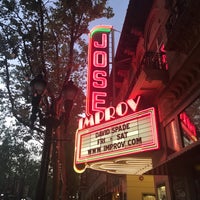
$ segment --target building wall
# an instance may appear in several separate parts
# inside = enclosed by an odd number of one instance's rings
[[[155,195],[154,179],[153,176],[141,176],[131,175],[127,175],[126,179],[127,181],[127,189],[126,187],[127,193],[127,200],[142,200],[144,196],[147,196],[147,194],[151,195]],[[149,200],[151,200],[150,197]]]
[[[131,44],[134,46],[130,63],[126,64],[126,68],[121,65],[119,71],[116,67],[116,73],[123,76],[123,81],[118,81],[118,92],[116,98],[116,102],[123,100],[127,97],[134,98],[140,94],[143,101],[140,109],[152,106],[156,107],[158,114],[158,125],[160,145],[160,149],[154,152],[150,152],[155,170],[150,173],[154,176],[143,176],[144,179],[138,176],[130,175],[115,185],[118,181],[112,182],[116,178],[111,178],[111,187],[106,193],[117,191],[117,188],[123,188],[121,192],[126,193],[126,197],[120,200],[142,200],[142,194],[156,194],[156,200],[192,200],[200,199],[200,169],[199,165],[200,161],[199,155],[200,149],[200,83],[200,13],[199,11],[200,5],[199,1],[167,0],[155,0],[145,23],[143,31],[138,32],[138,27],[134,27],[137,23],[131,28],[131,33],[125,32],[126,38],[120,42],[122,50],[118,52],[129,52],[129,55],[123,57],[124,60],[129,60],[130,51],[126,50],[132,46],[125,40],[132,37],[136,37],[139,39],[129,41],[137,41],[137,44]],[[165,64],[166,68],[164,72],[168,79],[164,76],[157,76],[158,69],[150,69],[150,75],[147,74],[141,79],[138,69],[151,67],[142,63],[146,52],[156,53],[154,55],[165,54],[167,62],[161,64]],[[195,138],[190,137],[191,135],[185,133],[192,124],[195,125],[197,134]],[[190,115],[185,125],[181,120],[181,112],[188,112]],[[130,22],[134,11],[128,8],[130,18]],[[163,44],[165,52],[160,50]],[[151,57],[151,64],[154,64],[153,57]],[[134,85],[132,80],[137,80]],[[144,12],[137,12],[142,15]],[[182,13],[182,8],[186,10]],[[134,89],[135,84],[138,85]],[[139,15],[138,20],[141,20]],[[109,183],[106,180],[105,184]]]
[[[156,172],[161,174],[155,177],[155,183],[157,198],[162,199],[162,194],[159,194],[158,190],[165,186],[166,199],[180,199],[184,200],[189,199],[199,199],[200,186],[199,170],[196,170],[195,167],[199,161],[197,153],[193,150],[192,158],[185,153],[185,148],[190,152],[194,148],[199,149],[198,145],[200,125],[195,119],[199,118],[199,109],[200,85],[200,61],[199,57],[200,47],[200,42],[199,32],[200,23],[197,19],[199,15],[198,9],[200,5],[198,2],[194,7],[194,2],[187,3],[183,1],[178,0],[176,1],[162,1],[163,3],[155,1],[145,27],[146,35],[144,39],[147,49],[155,49],[161,41],[165,46],[167,58],[169,79],[165,86],[154,100],[157,104],[159,116],[160,137],[161,143],[160,155],[156,154],[152,155],[154,166],[167,162],[171,157],[177,157],[168,164],[163,164],[163,167],[157,168],[158,171],[167,170],[169,172]],[[189,129],[195,125],[196,136],[192,135]],[[188,115],[185,119],[181,119],[182,112]],[[190,13],[193,13],[192,18]]]
[[[164,195],[168,200],[185,199],[200,199],[200,175],[199,165],[200,161],[198,156],[200,133],[200,124],[197,119],[200,119],[200,89],[200,58],[199,54],[200,50],[200,14],[199,10],[200,6],[200,2],[193,0],[189,1],[179,0],[154,0],[149,14],[145,22],[144,31],[138,32],[140,26],[136,23],[130,28],[132,31],[129,35],[126,32],[126,37],[139,37],[138,42],[131,44],[137,48],[133,48],[131,63],[126,77],[124,75],[124,80],[121,84],[118,95],[119,100],[125,97],[135,98],[139,94],[145,102],[144,106],[155,106],[158,111],[158,124],[160,144],[160,150],[156,152],[152,152],[153,163],[154,167],[165,163],[151,174],[154,174],[157,199],[164,199]],[[145,68],[150,67],[146,63],[142,65],[143,59],[146,52],[166,54],[167,67],[168,81],[161,78],[162,84],[159,85],[157,80],[148,76],[141,78],[139,73]],[[132,48],[130,44],[127,45],[125,39],[121,51]],[[127,185],[127,194],[131,190],[130,196],[135,195],[131,189]],[[193,135],[191,130],[194,125],[197,135]],[[138,12],[133,9],[132,16]],[[131,10],[129,9],[129,16],[131,16]],[[188,117],[182,117],[183,113]],[[164,53],[162,50],[162,44],[164,48]],[[136,80],[133,85],[132,80]],[[169,162],[170,158],[174,158]]]

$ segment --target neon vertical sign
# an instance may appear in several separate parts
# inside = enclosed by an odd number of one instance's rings
[[[89,37],[88,60],[88,73],[87,88],[86,109],[86,113],[89,114],[94,114],[95,112],[104,110],[109,104],[109,94],[108,96],[109,88],[109,53],[109,43],[110,45],[109,39],[109,35],[112,29],[112,26],[108,26],[102,25],[101,26],[97,26],[93,28],[90,32]]]

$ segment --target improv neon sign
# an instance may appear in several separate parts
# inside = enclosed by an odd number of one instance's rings
[[[93,115],[87,116],[89,117],[81,118],[79,120],[78,129],[80,130],[86,128],[111,120],[127,115],[128,111],[130,110],[133,112],[135,112],[138,106],[140,100],[140,96],[138,96],[136,101],[132,99],[128,99],[127,101],[123,102],[119,102],[117,106],[115,107],[111,106],[107,108],[103,111],[97,112]]]
[[[144,110],[123,116],[123,117],[108,121],[86,129],[78,130],[76,134],[76,138],[75,163],[77,165],[85,163],[94,162],[104,159],[109,159],[114,157],[118,157],[122,156],[146,151],[154,150],[159,148],[155,114],[155,108],[151,108]]]
[[[112,26],[95,26],[90,32],[89,36],[88,59],[88,73],[87,88],[86,111],[87,114],[93,114],[98,111],[104,110],[109,104],[109,94],[108,96],[109,88],[109,83],[108,85],[109,77],[109,43],[110,45],[109,39],[109,35],[112,29]]]

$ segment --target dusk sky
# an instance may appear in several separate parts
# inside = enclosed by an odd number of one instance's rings
[[[128,6],[129,0],[109,0],[109,4],[113,9],[114,14],[115,14],[113,18],[109,19],[104,18],[96,20],[90,24],[89,28],[92,29],[94,26],[99,25],[112,25],[115,31],[115,49],[117,48],[118,42],[121,32],[124,21],[124,20]]]

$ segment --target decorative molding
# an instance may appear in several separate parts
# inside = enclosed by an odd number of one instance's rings
[[[89,164],[89,168],[100,171],[103,171],[114,174],[128,174],[137,175],[141,175],[148,171],[152,169],[152,159],[150,158],[145,158],[127,157],[122,157],[116,159],[105,161],[97,162]]]
[[[166,28],[168,40],[166,45],[166,49],[169,50],[173,50],[188,54],[199,40],[200,30],[200,14],[199,10],[198,10],[200,6],[199,2],[196,2],[192,1],[189,3],[185,1],[182,1],[178,0],[177,3],[172,10],[171,15],[170,15],[166,24]],[[184,2],[181,5],[180,2]]]
[[[161,121],[168,115],[176,109],[187,96],[191,91],[193,89],[197,86],[200,85],[200,63],[198,64],[193,64],[187,65],[187,69],[184,69],[178,72],[177,73],[176,77],[174,77],[170,84],[166,89],[162,96],[160,98],[160,102],[159,104],[162,111]]]

